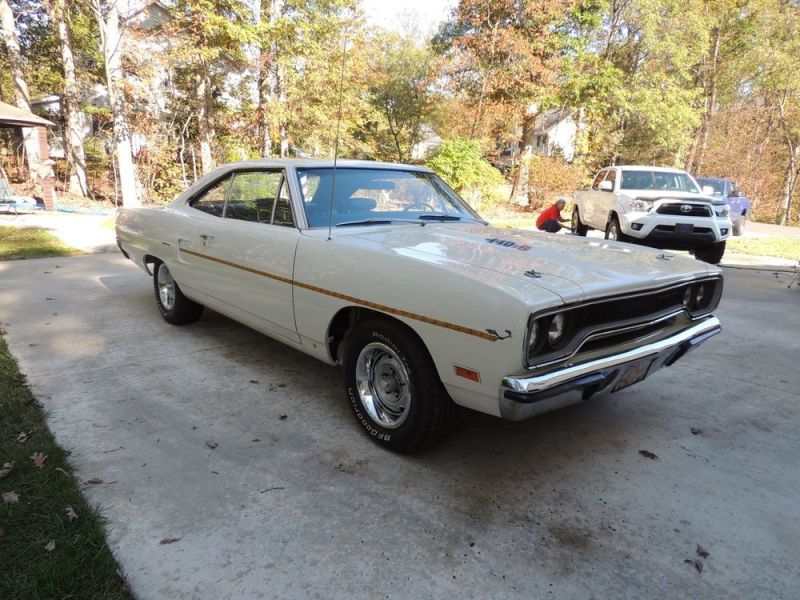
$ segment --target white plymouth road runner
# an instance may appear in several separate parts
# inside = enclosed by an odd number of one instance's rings
[[[635,384],[664,366],[668,366],[721,330],[713,311],[719,303],[723,282],[719,269],[700,261],[618,242],[490,227],[427,167],[347,161],[286,160],[268,160],[225,165],[204,176],[166,207],[120,209],[116,229],[121,252],[153,276],[156,305],[166,321],[182,325],[197,320],[206,306],[330,364],[343,365],[345,393],[358,423],[374,440],[393,451],[418,451],[443,436],[451,424],[456,404],[511,420],[520,420]]]

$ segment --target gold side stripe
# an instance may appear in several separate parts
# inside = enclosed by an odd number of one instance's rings
[[[181,252],[224,265],[271,279],[296,286],[311,291],[387,313],[415,320],[490,341],[498,341],[498,336],[487,332],[436,319],[396,308],[372,302],[295,280],[268,272],[256,269],[225,260],[200,253],[186,248],[180,248]]]

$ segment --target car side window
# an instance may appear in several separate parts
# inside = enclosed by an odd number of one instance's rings
[[[607,171],[601,170],[597,175],[594,180],[592,186],[592,190],[598,191],[600,183],[602,182],[605,176],[606,172]]]
[[[288,187],[288,183],[285,177],[282,180],[274,212],[273,223],[275,225],[290,227],[295,226],[291,205]]]
[[[266,223],[271,223],[275,202],[282,176],[281,171],[244,171],[235,173],[228,194],[224,214],[225,218]]]
[[[230,177],[225,177],[190,202],[191,207],[214,216],[222,217],[224,212],[225,197],[230,181]]]
[[[612,184],[612,191],[613,189],[615,184],[616,178],[616,174],[617,174],[615,169],[610,169],[605,179],[605,181],[611,182]]]

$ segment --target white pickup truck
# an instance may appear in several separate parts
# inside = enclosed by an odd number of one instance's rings
[[[606,239],[632,242],[659,248],[692,251],[697,258],[713,264],[719,263],[724,253],[726,240],[732,229],[729,206],[724,201],[716,202],[712,195],[713,190],[702,189],[689,174],[682,170],[645,166],[614,166],[603,169],[596,175],[590,188],[576,192],[571,224],[573,233],[585,236],[589,228],[604,231]]]

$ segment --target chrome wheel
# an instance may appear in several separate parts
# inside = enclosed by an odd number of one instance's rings
[[[356,383],[361,404],[373,420],[382,427],[389,429],[400,427],[407,419],[411,403],[410,380],[408,372],[403,362],[391,348],[381,343],[375,342],[366,345],[361,351],[356,362]]]
[[[612,240],[618,240],[619,237],[616,224],[612,222],[608,227],[608,230],[607,239]]]
[[[579,224],[577,210],[573,210],[571,220],[571,230],[573,233],[577,233]]]
[[[159,265],[157,275],[157,286],[160,303],[162,304],[163,308],[169,311],[172,309],[175,303],[175,292],[176,288],[174,280],[166,265],[162,263]]]

